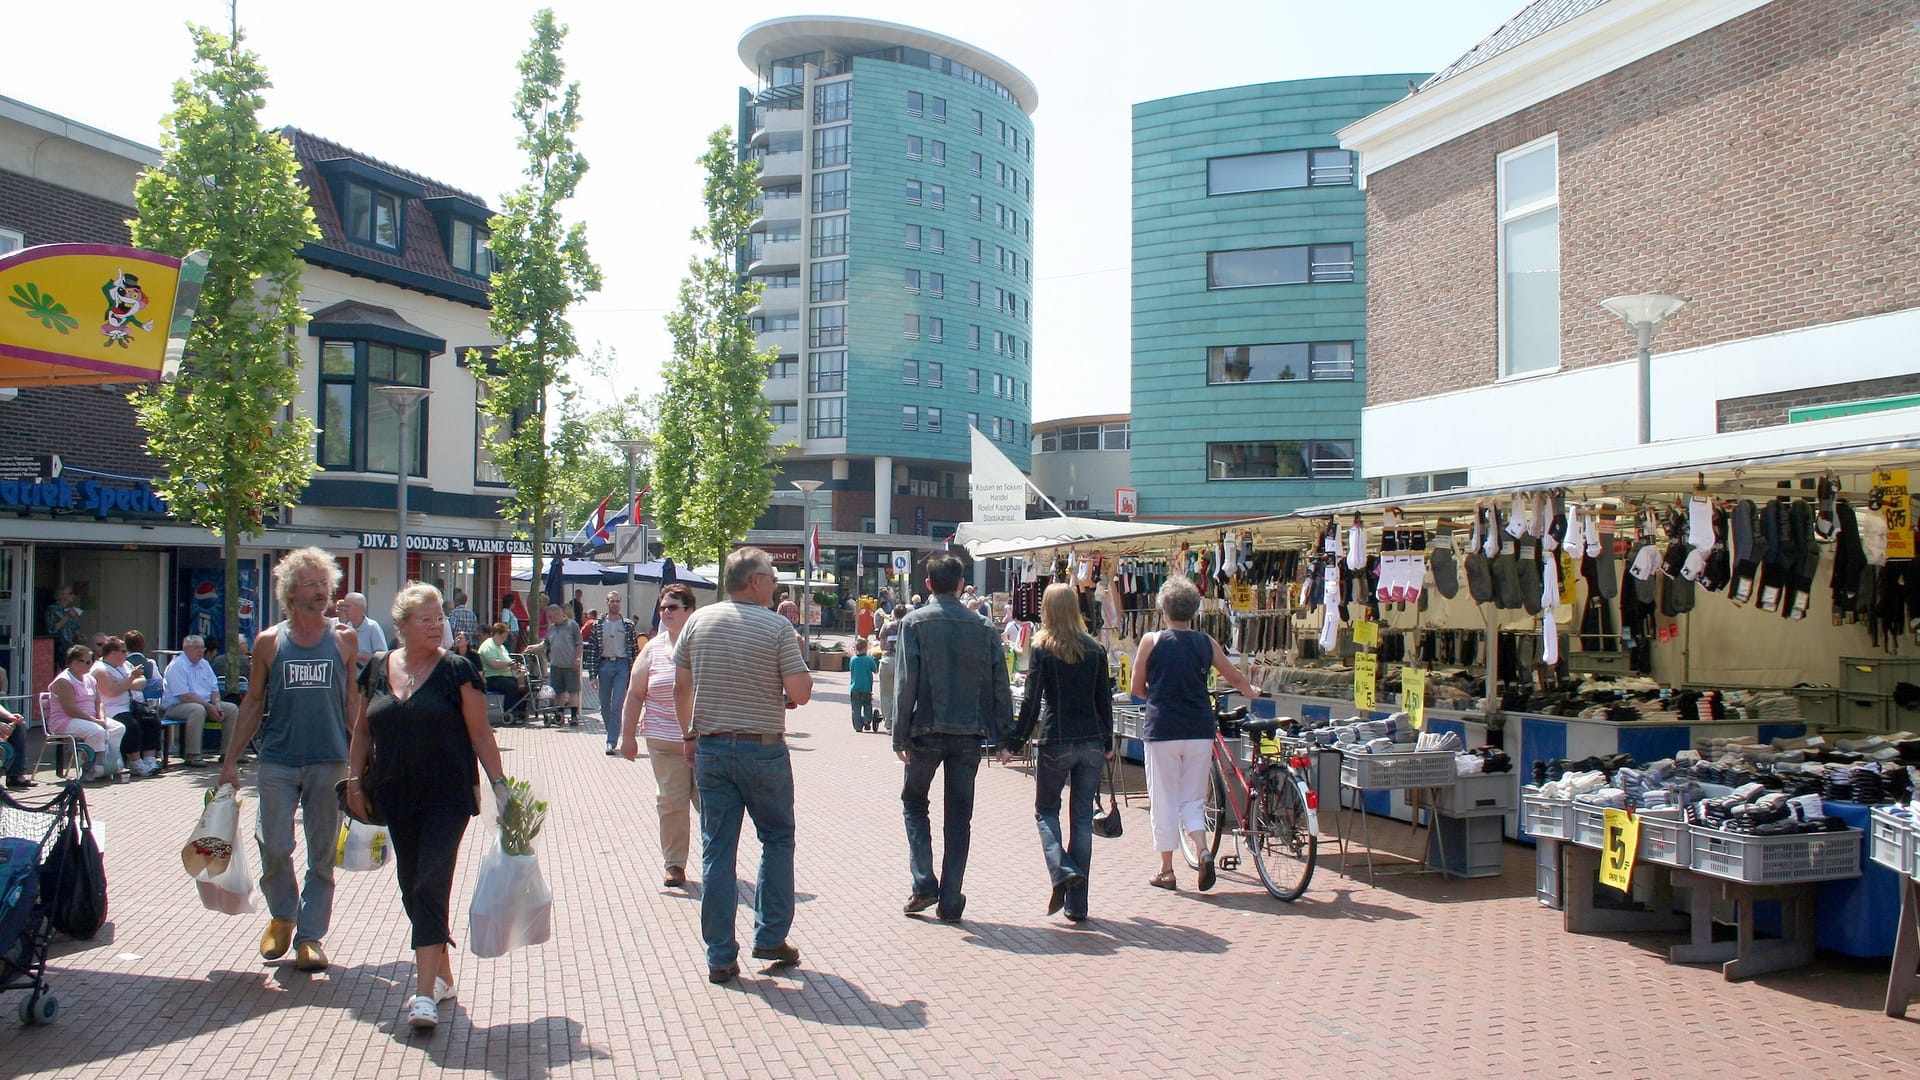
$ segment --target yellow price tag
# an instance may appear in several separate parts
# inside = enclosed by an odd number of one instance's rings
[[[1401,675],[1401,707],[1408,714],[1409,722],[1416,731],[1424,730],[1425,670],[1410,667],[1403,667]]]
[[[1363,620],[1353,624],[1352,633],[1352,639],[1356,646],[1374,647],[1378,641],[1379,626],[1375,622]]]
[[[1123,652],[1118,655],[1118,681],[1116,685],[1119,692],[1130,693],[1131,681],[1131,671],[1132,657]]]
[[[1354,656],[1354,700],[1356,708],[1363,711],[1370,710],[1375,706],[1377,695],[1377,656],[1370,653],[1361,653]]]
[[[1626,811],[1609,808],[1604,814],[1603,841],[1598,878],[1600,883],[1625,892],[1629,889],[1637,847],[1638,821]]]
[[[1913,537],[1908,470],[1876,470],[1873,475],[1873,490],[1887,525],[1887,556],[1891,559],[1909,559],[1916,555]]]
[[[1236,581],[1229,585],[1229,605],[1233,611],[1249,612],[1254,610],[1253,589],[1249,582]]]

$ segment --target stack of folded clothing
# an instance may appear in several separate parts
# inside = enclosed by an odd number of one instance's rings
[[[1812,794],[1792,796],[1780,791],[1770,791],[1758,784],[1747,784],[1724,796],[1702,800],[1692,807],[1690,820],[1693,824],[1722,831],[1756,835],[1783,835],[1839,831],[1846,827],[1840,818],[1827,816],[1821,796]]]

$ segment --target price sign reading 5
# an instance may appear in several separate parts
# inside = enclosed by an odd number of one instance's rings
[[[1600,864],[1598,878],[1600,883],[1625,892],[1630,888],[1633,865],[1637,849],[1638,820],[1625,811],[1610,808],[1605,811]]]

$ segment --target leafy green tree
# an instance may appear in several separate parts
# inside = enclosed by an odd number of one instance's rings
[[[594,397],[610,403],[585,412],[586,447],[575,467],[579,497],[561,517],[565,534],[570,536],[609,493],[614,496],[609,505],[610,513],[623,506],[628,487],[627,457],[613,444],[618,440],[655,435],[654,402],[637,391],[621,395],[611,377],[612,356],[594,355],[588,368],[605,382],[603,393]],[[644,460],[637,465],[635,484],[638,490],[646,490],[650,481],[649,467]]]
[[[296,502],[314,471],[315,430],[308,418],[289,412],[300,382],[294,332],[307,318],[299,304],[302,245],[319,237],[291,146],[257,119],[270,81],[256,54],[240,47],[241,39],[192,25],[196,71],[175,85],[159,164],[141,175],[135,189],[138,217],[129,223],[135,245],[180,256],[204,248],[211,257],[181,374],[172,384],[143,387],[130,396],[150,451],[168,470],[157,486],[175,516],[222,536],[226,596],[222,651],[232,660],[239,615],[239,543],[262,533],[267,513]]]
[[[524,183],[505,197],[503,211],[492,220],[491,250],[496,268],[492,276],[490,329],[502,342],[491,373],[481,375],[487,387],[488,437],[496,440],[495,461],[512,488],[503,513],[521,524],[534,541],[534,572],[528,586],[528,607],[537,613],[543,566],[543,542],[551,532],[551,516],[579,500],[574,464],[585,446],[586,434],[567,365],[581,354],[567,312],[570,306],[601,287],[601,272],[588,255],[584,223],[565,224],[560,208],[574,193],[589,164],[573,145],[579,122],[579,83],[566,81],[560,50],[568,31],[544,8],[532,18],[533,38],[518,64],[522,81],[513,111],[523,130],[516,143],[527,155]]]
[[[747,314],[758,303],[763,285],[740,280],[735,256],[747,241],[758,193],[758,163],[739,159],[730,127],[710,134],[707,151],[699,160],[705,170],[704,199],[708,221],[691,235],[706,250],[692,259],[680,289],[680,308],[667,318],[675,349],[663,372],[665,385],[654,448],[654,505],[665,549],[698,564],[711,552],[722,565],[733,544],[743,539],[767,504],[774,485],[772,425],[762,389],[777,353],[759,350]]]

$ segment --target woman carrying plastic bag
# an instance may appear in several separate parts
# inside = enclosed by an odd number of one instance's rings
[[[497,807],[505,808],[506,791],[499,751],[488,723],[482,679],[472,662],[441,647],[449,633],[437,589],[412,581],[399,591],[391,611],[401,648],[375,655],[361,674],[362,704],[353,720],[345,794],[350,814],[360,821],[383,821],[391,838],[401,896],[412,927],[411,943],[416,955],[416,991],[407,1004],[406,1023],[415,1029],[432,1030],[439,1021],[438,1004],[456,996],[449,956],[451,889],[457,857],[469,820],[479,812],[477,765],[492,779]],[[370,761],[378,763],[373,776],[366,775]]]
[[[497,957],[517,948],[544,943],[550,939],[552,898],[530,844],[543,824],[548,804],[535,798],[527,781],[512,781],[494,841],[483,861],[470,908],[470,948],[477,957]]]
[[[232,915],[254,913],[257,907],[254,897],[254,882],[245,857],[244,847],[235,842],[239,832],[239,795],[234,785],[227,784],[208,794],[201,817],[181,852],[183,865],[195,884],[202,904],[206,909]]]

